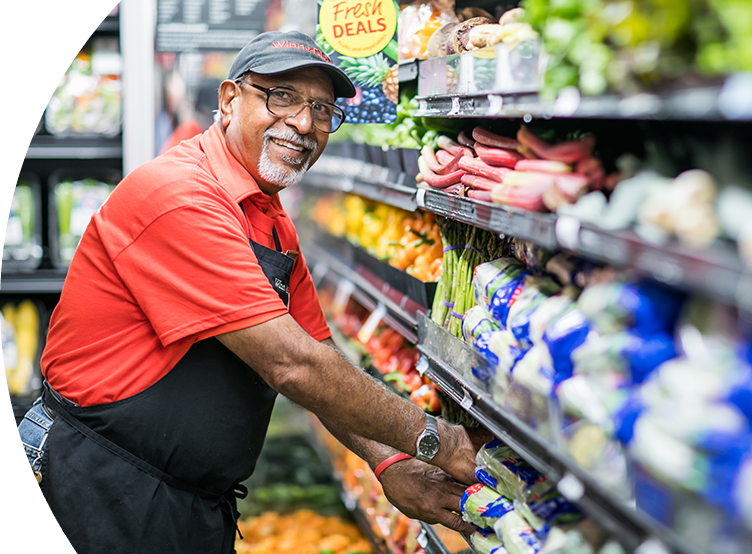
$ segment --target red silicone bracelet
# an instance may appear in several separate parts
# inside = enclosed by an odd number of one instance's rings
[[[411,456],[404,453],[398,453],[388,458],[379,464],[376,468],[374,472],[377,479],[378,479],[383,471],[390,466],[400,461],[413,458]]]

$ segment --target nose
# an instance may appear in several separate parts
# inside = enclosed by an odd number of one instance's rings
[[[306,135],[312,132],[314,128],[312,114],[312,107],[310,104],[306,103],[300,111],[296,115],[285,118],[285,123],[292,126],[302,135]]]

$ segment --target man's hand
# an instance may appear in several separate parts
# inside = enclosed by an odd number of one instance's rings
[[[439,450],[431,463],[443,469],[450,475],[459,482],[466,485],[475,484],[476,455],[480,448],[486,443],[494,439],[493,435],[485,429],[473,429],[451,424],[439,419],[439,433],[441,444]]]
[[[380,478],[385,494],[390,503],[408,517],[430,523],[438,523],[462,533],[471,534],[475,528],[469,523],[465,522],[459,514],[461,497],[467,486],[456,481],[441,469],[415,459],[408,459],[391,465],[381,473]]]

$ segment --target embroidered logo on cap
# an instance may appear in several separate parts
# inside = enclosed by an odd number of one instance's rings
[[[272,47],[276,49],[281,48],[292,48],[296,49],[305,50],[311,52],[322,59],[328,63],[331,63],[330,59],[320,50],[314,47],[308,47],[301,44],[295,43],[286,40],[284,41],[279,41],[272,43]]]

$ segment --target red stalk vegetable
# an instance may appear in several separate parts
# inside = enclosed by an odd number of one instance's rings
[[[516,150],[521,146],[519,141],[512,138],[509,138],[498,135],[480,126],[473,129],[472,134],[473,139],[482,145],[490,147],[502,148],[512,150]]]
[[[432,172],[437,173],[442,169],[442,165],[438,161],[435,156],[433,148],[428,143],[422,147],[421,152],[421,156],[424,160],[427,166]]]
[[[556,176],[555,187],[570,201],[575,201],[587,191],[589,182],[588,177],[581,174],[574,173],[570,174],[562,174]]]
[[[492,202],[492,195],[491,191],[482,190],[468,189],[467,194],[468,197],[476,200],[488,202]]]
[[[562,162],[550,160],[545,160],[521,159],[515,164],[514,169],[516,171],[537,171],[551,173],[568,173],[572,171],[571,166]]]
[[[490,191],[495,187],[503,184],[497,181],[480,176],[469,173],[462,176],[462,183],[472,188],[477,189],[483,190]]]
[[[545,206],[542,200],[543,194],[552,185],[541,185],[525,187],[518,187],[503,185],[494,188],[491,193],[493,202],[499,204],[518,208],[530,211],[545,211]]]
[[[520,129],[517,134],[518,139],[523,146],[528,148],[536,155],[541,158],[569,163],[575,163],[582,159],[591,155],[595,142],[594,136],[590,135],[582,138],[564,142],[553,145],[542,139],[528,129],[525,125],[521,125]]]
[[[512,167],[523,157],[518,152],[495,147],[489,147],[478,144],[475,149],[477,156],[486,163],[493,166]]]
[[[537,186],[541,187],[546,186],[552,186],[558,176],[557,174],[527,171],[523,172],[517,171],[511,171],[504,177],[504,184],[521,188],[533,186]]]
[[[470,148],[474,148],[476,141],[468,135],[465,131],[462,131],[458,134],[457,141],[462,146]]]
[[[474,174],[499,182],[503,182],[504,176],[512,170],[505,167],[498,167],[492,166],[477,158],[462,157],[459,161],[459,168]]]

